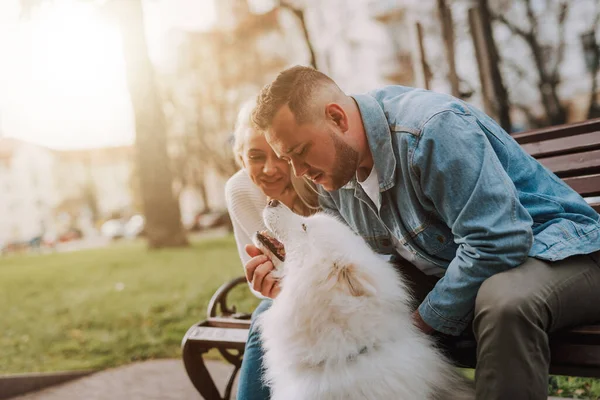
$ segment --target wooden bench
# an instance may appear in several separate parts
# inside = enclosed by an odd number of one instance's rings
[[[183,359],[187,373],[195,387],[206,400],[229,399],[234,379],[240,367],[250,324],[250,315],[236,313],[235,307],[230,307],[227,302],[227,295],[235,286],[247,283],[243,276],[222,285],[213,296],[208,307],[207,319],[192,326],[188,331],[182,341]],[[558,126],[514,134],[513,136],[525,150],[562,179],[584,197],[596,211],[600,213],[600,198],[600,119],[580,123]],[[600,325],[584,326],[553,334],[551,338],[551,355],[552,363],[550,372],[554,374],[600,378]],[[203,354],[214,347],[235,367],[223,395],[217,389],[203,361]],[[476,364],[475,353],[475,342],[459,339],[445,346],[458,366],[474,368]]]

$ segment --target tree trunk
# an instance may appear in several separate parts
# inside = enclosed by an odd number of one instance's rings
[[[510,133],[512,129],[512,125],[510,115],[510,103],[508,93],[504,83],[500,68],[501,61],[496,43],[493,34],[493,23],[489,9],[488,0],[478,0],[478,8],[469,10],[471,30],[476,51],[478,58],[482,87],[488,87],[488,92],[486,100],[491,103],[494,116],[505,131]]]
[[[490,72],[489,61],[481,32],[481,19],[477,8],[472,8],[468,10],[469,18],[470,32],[472,37],[478,69],[481,88],[482,100],[484,111],[493,117],[496,117],[496,112],[493,100],[493,88],[491,82],[492,81]]]
[[[199,193],[200,191],[201,198],[203,202],[203,212],[208,213],[206,212],[211,212],[211,209],[207,193],[206,183],[203,180],[199,182],[198,187]]]
[[[448,61],[448,79],[450,83],[452,96],[460,97],[459,84],[459,80],[456,69],[455,52],[455,35],[451,9],[447,5],[446,0],[437,0],[439,18],[442,26],[442,34],[444,43],[444,47],[447,63]]]
[[[211,208],[209,204],[208,193],[206,182],[205,168],[202,164],[192,169],[192,177],[193,185],[199,193],[202,201],[203,205],[202,213],[210,212]]]
[[[417,22],[415,27],[417,36],[419,52],[421,68],[421,72],[423,80],[423,85],[425,89],[429,90],[431,87],[430,82],[432,77],[432,73],[428,63],[427,58],[426,51],[424,45],[423,29],[421,23]]]
[[[532,36],[529,43],[532,51],[535,64],[538,70],[540,80],[538,85],[544,108],[550,125],[557,125],[564,124],[566,120],[566,111],[559,100],[557,90],[558,81],[547,73],[543,57],[541,48],[536,38]]]
[[[587,44],[583,43],[585,56],[588,53],[591,60],[586,59],[586,63],[591,76],[590,100],[587,115],[588,119],[600,118],[600,106],[598,103],[597,93],[598,87],[598,82],[597,78],[600,67],[600,50],[597,42],[595,33],[600,25],[600,2],[596,1],[596,14],[590,32],[586,35],[591,43]]]
[[[592,78],[591,76],[592,83],[590,91],[590,100],[587,115],[587,119],[594,119],[600,117],[600,106],[597,99],[597,90],[598,84],[597,80],[598,70],[597,68],[596,70],[592,72]]]
[[[566,111],[560,102],[557,91],[557,87],[560,82],[558,68],[558,61],[553,73],[549,72],[548,61],[544,59],[542,48],[535,33],[538,31],[536,18],[532,7],[531,0],[525,0],[527,14],[531,28],[530,33],[524,37],[532,52],[535,64],[538,70],[540,79],[539,84],[539,88],[543,103],[550,125],[557,125],[566,123]],[[558,30],[563,31],[564,29],[564,20],[559,23]],[[559,54],[557,59],[561,60],[563,54]],[[562,40],[564,41],[564,32],[563,36]],[[558,50],[564,53],[564,50]]]
[[[86,204],[89,208],[92,215],[92,219],[95,224],[99,218],[99,214],[98,199],[96,187],[93,179],[92,168],[92,163],[90,154],[88,153],[84,161],[85,167],[86,180],[84,188],[84,199]]]
[[[154,71],[149,58],[145,35],[141,0],[113,0],[112,6],[116,14],[122,38],[128,88],[134,113],[136,134],[136,159],[138,167],[143,208],[146,220],[146,228],[149,248],[154,248],[184,246],[189,245],[182,226],[179,204],[173,193],[172,172],[170,168],[167,150],[166,123],[161,101],[155,81]]]

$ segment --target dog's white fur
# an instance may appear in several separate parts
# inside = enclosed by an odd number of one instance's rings
[[[417,329],[412,322],[409,303],[411,298],[403,281],[394,268],[371,250],[361,237],[336,218],[322,213],[306,218],[293,213],[283,205],[265,208],[263,215],[266,225],[286,247],[286,259],[282,272],[281,291],[270,308],[259,317],[258,322],[264,349],[265,378],[272,391],[272,400],[324,400],[383,399],[430,400],[475,399],[472,389],[435,347],[431,339]]]

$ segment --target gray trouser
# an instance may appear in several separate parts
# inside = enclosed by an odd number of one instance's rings
[[[591,323],[600,322],[600,268],[599,253],[592,256],[576,256],[555,263],[531,258],[518,267],[495,275],[485,281],[479,290],[474,311],[473,330],[477,343],[476,391],[478,400],[530,400],[547,399],[550,356],[548,334],[562,328]],[[415,286],[422,288],[427,285],[421,276],[421,283],[415,281]],[[414,271],[409,273],[408,279],[413,280]]]
[[[590,256],[577,256],[553,263],[531,258],[519,267],[493,276],[485,281],[478,293],[474,313],[473,330],[478,344],[477,353],[476,385],[477,399],[485,400],[506,399],[516,400],[525,399],[532,400],[547,399],[548,375],[550,356],[548,334],[563,328],[600,321],[600,264]]]

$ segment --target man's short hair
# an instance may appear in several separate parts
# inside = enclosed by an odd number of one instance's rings
[[[273,118],[283,105],[287,105],[295,117],[297,123],[300,124],[313,121],[314,115],[314,102],[312,101],[317,91],[325,86],[329,87],[333,86],[340,90],[332,79],[323,73],[316,70],[316,69],[304,66],[295,66],[281,71],[274,81],[263,88],[258,96],[257,104],[252,114],[252,120],[258,130],[266,130],[271,126]]]

